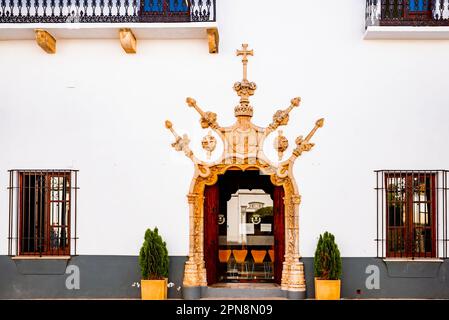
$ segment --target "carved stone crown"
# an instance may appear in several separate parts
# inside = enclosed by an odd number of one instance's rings
[[[253,115],[253,109],[251,105],[247,104],[240,104],[234,108],[234,113],[236,117],[244,116],[247,117],[252,117]]]
[[[253,95],[255,90],[257,89],[257,85],[253,82],[249,82],[249,81],[243,78],[242,82],[236,82],[234,85],[234,89],[240,98],[240,104],[235,107],[234,111],[236,117],[243,116],[253,117],[253,109],[249,102],[249,97]]]
[[[200,124],[203,129],[210,128],[223,143],[223,151],[220,157],[214,162],[210,163],[197,158],[189,146],[190,138],[186,135],[178,135],[170,122],[166,122],[166,126],[175,137],[175,141],[172,145],[176,150],[184,152],[186,156],[190,158],[196,166],[198,174],[203,178],[209,176],[212,166],[226,164],[238,164],[242,163],[253,164],[254,162],[263,163],[266,169],[265,173],[272,169],[278,178],[284,178],[290,174],[293,163],[304,152],[310,151],[314,145],[310,140],[318,129],[323,126],[323,119],[319,119],[306,137],[298,136],[290,157],[282,161],[283,155],[289,145],[288,140],[280,130],[274,146],[278,154],[278,164],[273,163],[264,155],[263,148],[265,140],[269,134],[288,124],[291,111],[300,105],[301,100],[298,96],[290,100],[290,105],[285,109],[277,110],[274,114],[271,123],[264,127],[257,126],[252,123],[253,109],[248,98],[254,95],[257,85],[247,79],[248,56],[253,56],[253,50],[249,50],[247,44],[243,44],[241,50],[237,50],[236,55],[242,57],[243,69],[243,79],[233,84],[233,89],[240,98],[238,104],[234,109],[236,120],[234,124],[228,127],[219,126],[217,113],[206,111],[199,107],[196,100],[190,97],[186,99],[187,105],[197,111],[200,116]],[[202,147],[207,153],[208,160],[217,145],[217,139],[210,133],[202,139]]]

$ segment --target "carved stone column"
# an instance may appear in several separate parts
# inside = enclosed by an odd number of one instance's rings
[[[288,260],[287,255],[283,263],[282,275],[281,282],[281,289],[284,290],[288,290],[288,282],[289,278],[290,266],[291,261]]]
[[[288,184],[284,185],[285,189],[284,205],[285,209],[285,259],[283,265],[283,270],[282,275],[281,286],[282,290],[288,290],[289,288],[290,277],[291,267],[293,261],[294,253],[295,232],[294,225],[294,206],[292,202],[290,187]]]
[[[183,281],[183,285],[188,287],[193,286],[198,286],[198,269],[196,260],[195,249],[195,237],[196,239],[195,230],[195,204],[199,196],[198,194],[189,194],[187,195],[189,207],[189,256],[188,260],[185,265],[184,277]]]
[[[305,284],[304,268],[303,263],[299,261],[301,257],[299,253],[299,207],[301,200],[301,196],[296,194],[291,196],[290,202],[292,223],[288,226],[290,227],[291,240],[290,244],[291,256],[288,278],[288,290],[290,291],[305,292],[306,289]]]
[[[203,208],[204,196],[194,193],[192,193],[187,195],[189,206],[189,220],[190,224],[189,237],[189,258],[186,263],[183,284],[185,286],[207,286],[206,272],[204,259],[203,242],[203,237],[204,233],[203,226]]]

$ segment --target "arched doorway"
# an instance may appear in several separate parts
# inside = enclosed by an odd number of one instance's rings
[[[220,282],[272,282],[281,284],[282,272],[282,265],[285,253],[284,190],[282,186],[274,186],[269,175],[261,174],[258,169],[244,171],[238,170],[230,170],[219,176],[216,183],[205,187],[204,194],[204,256],[208,286]]]
[[[280,129],[273,145],[278,155],[278,162],[271,162],[262,151],[266,138],[280,127],[288,124],[291,111],[300,104],[301,99],[297,97],[290,100],[290,105],[285,109],[276,111],[270,124],[262,128],[252,123],[253,109],[249,100],[257,88],[256,84],[247,79],[248,56],[253,56],[253,50],[248,50],[248,44],[242,44],[242,50],[237,50],[237,56],[242,56],[243,70],[243,78],[241,82],[236,82],[233,87],[240,99],[239,104],[234,107],[235,123],[227,127],[219,126],[216,113],[202,110],[194,98],[187,97],[186,104],[200,114],[200,124],[203,129],[210,128],[223,144],[223,151],[220,157],[213,162],[201,160],[197,157],[189,146],[190,140],[187,134],[179,135],[169,120],[165,122],[166,128],[171,131],[175,139],[171,146],[176,150],[182,152],[194,163],[194,173],[187,197],[189,205],[189,250],[188,259],[185,263],[183,285],[183,297],[190,299],[199,298],[204,288],[219,280],[218,264],[221,256],[227,274],[228,255],[237,258],[233,252],[220,252],[219,246],[224,245],[223,250],[233,250],[227,239],[224,244],[220,242],[218,222],[222,194],[228,185],[218,180],[236,169],[239,181],[253,170],[257,176],[265,176],[265,181],[271,181],[270,192],[260,187],[271,199],[273,208],[271,230],[259,228],[259,232],[265,232],[273,237],[273,242],[258,245],[262,248],[249,248],[256,250],[265,250],[269,253],[269,245],[273,247],[274,266],[272,272],[273,281],[280,283],[280,289],[286,291],[289,298],[305,298],[305,287],[304,267],[299,255],[299,205],[301,200],[293,173],[293,167],[296,159],[313,148],[314,144],[310,141],[318,129],[323,126],[324,119],[317,120],[314,127],[305,137],[297,136],[290,157],[283,156],[288,148],[288,141]],[[201,140],[201,146],[209,157],[217,145],[217,138],[209,133]],[[236,280],[240,280],[244,274],[248,277],[248,271],[245,272],[246,256],[240,260],[244,268]],[[246,190],[257,189],[258,180]],[[267,263],[267,254],[258,260]],[[247,250],[240,241],[241,250]],[[236,193],[240,189],[234,187]],[[249,223],[244,219],[243,224]],[[265,275],[266,280],[271,277]],[[237,214],[241,213],[237,208]],[[256,262],[253,256],[252,261]]]

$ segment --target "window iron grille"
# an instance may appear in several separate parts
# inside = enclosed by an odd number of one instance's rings
[[[377,257],[386,258],[447,258],[448,250],[447,200],[448,194],[447,180],[449,170],[376,170],[376,188],[377,208],[376,227]]]
[[[77,209],[78,183],[77,170],[9,170],[9,219],[8,242],[8,256],[61,256],[76,255],[77,227]]]

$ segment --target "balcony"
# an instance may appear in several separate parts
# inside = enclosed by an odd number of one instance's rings
[[[218,52],[218,31],[216,21],[216,0],[0,0],[0,40],[25,40],[36,39],[40,46],[42,41],[47,42],[47,48],[42,48],[52,54],[52,42],[56,43],[56,39],[105,39],[116,38],[121,40],[123,47],[125,39],[130,45],[138,39],[174,39],[203,38],[209,40],[209,52],[214,53]],[[130,52],[124,47],[127,53],[134,53],[131,47]]]
[[[364,39],[449,39],[449,0],[366,0],[366,5],[365,24],[366,30]]]

